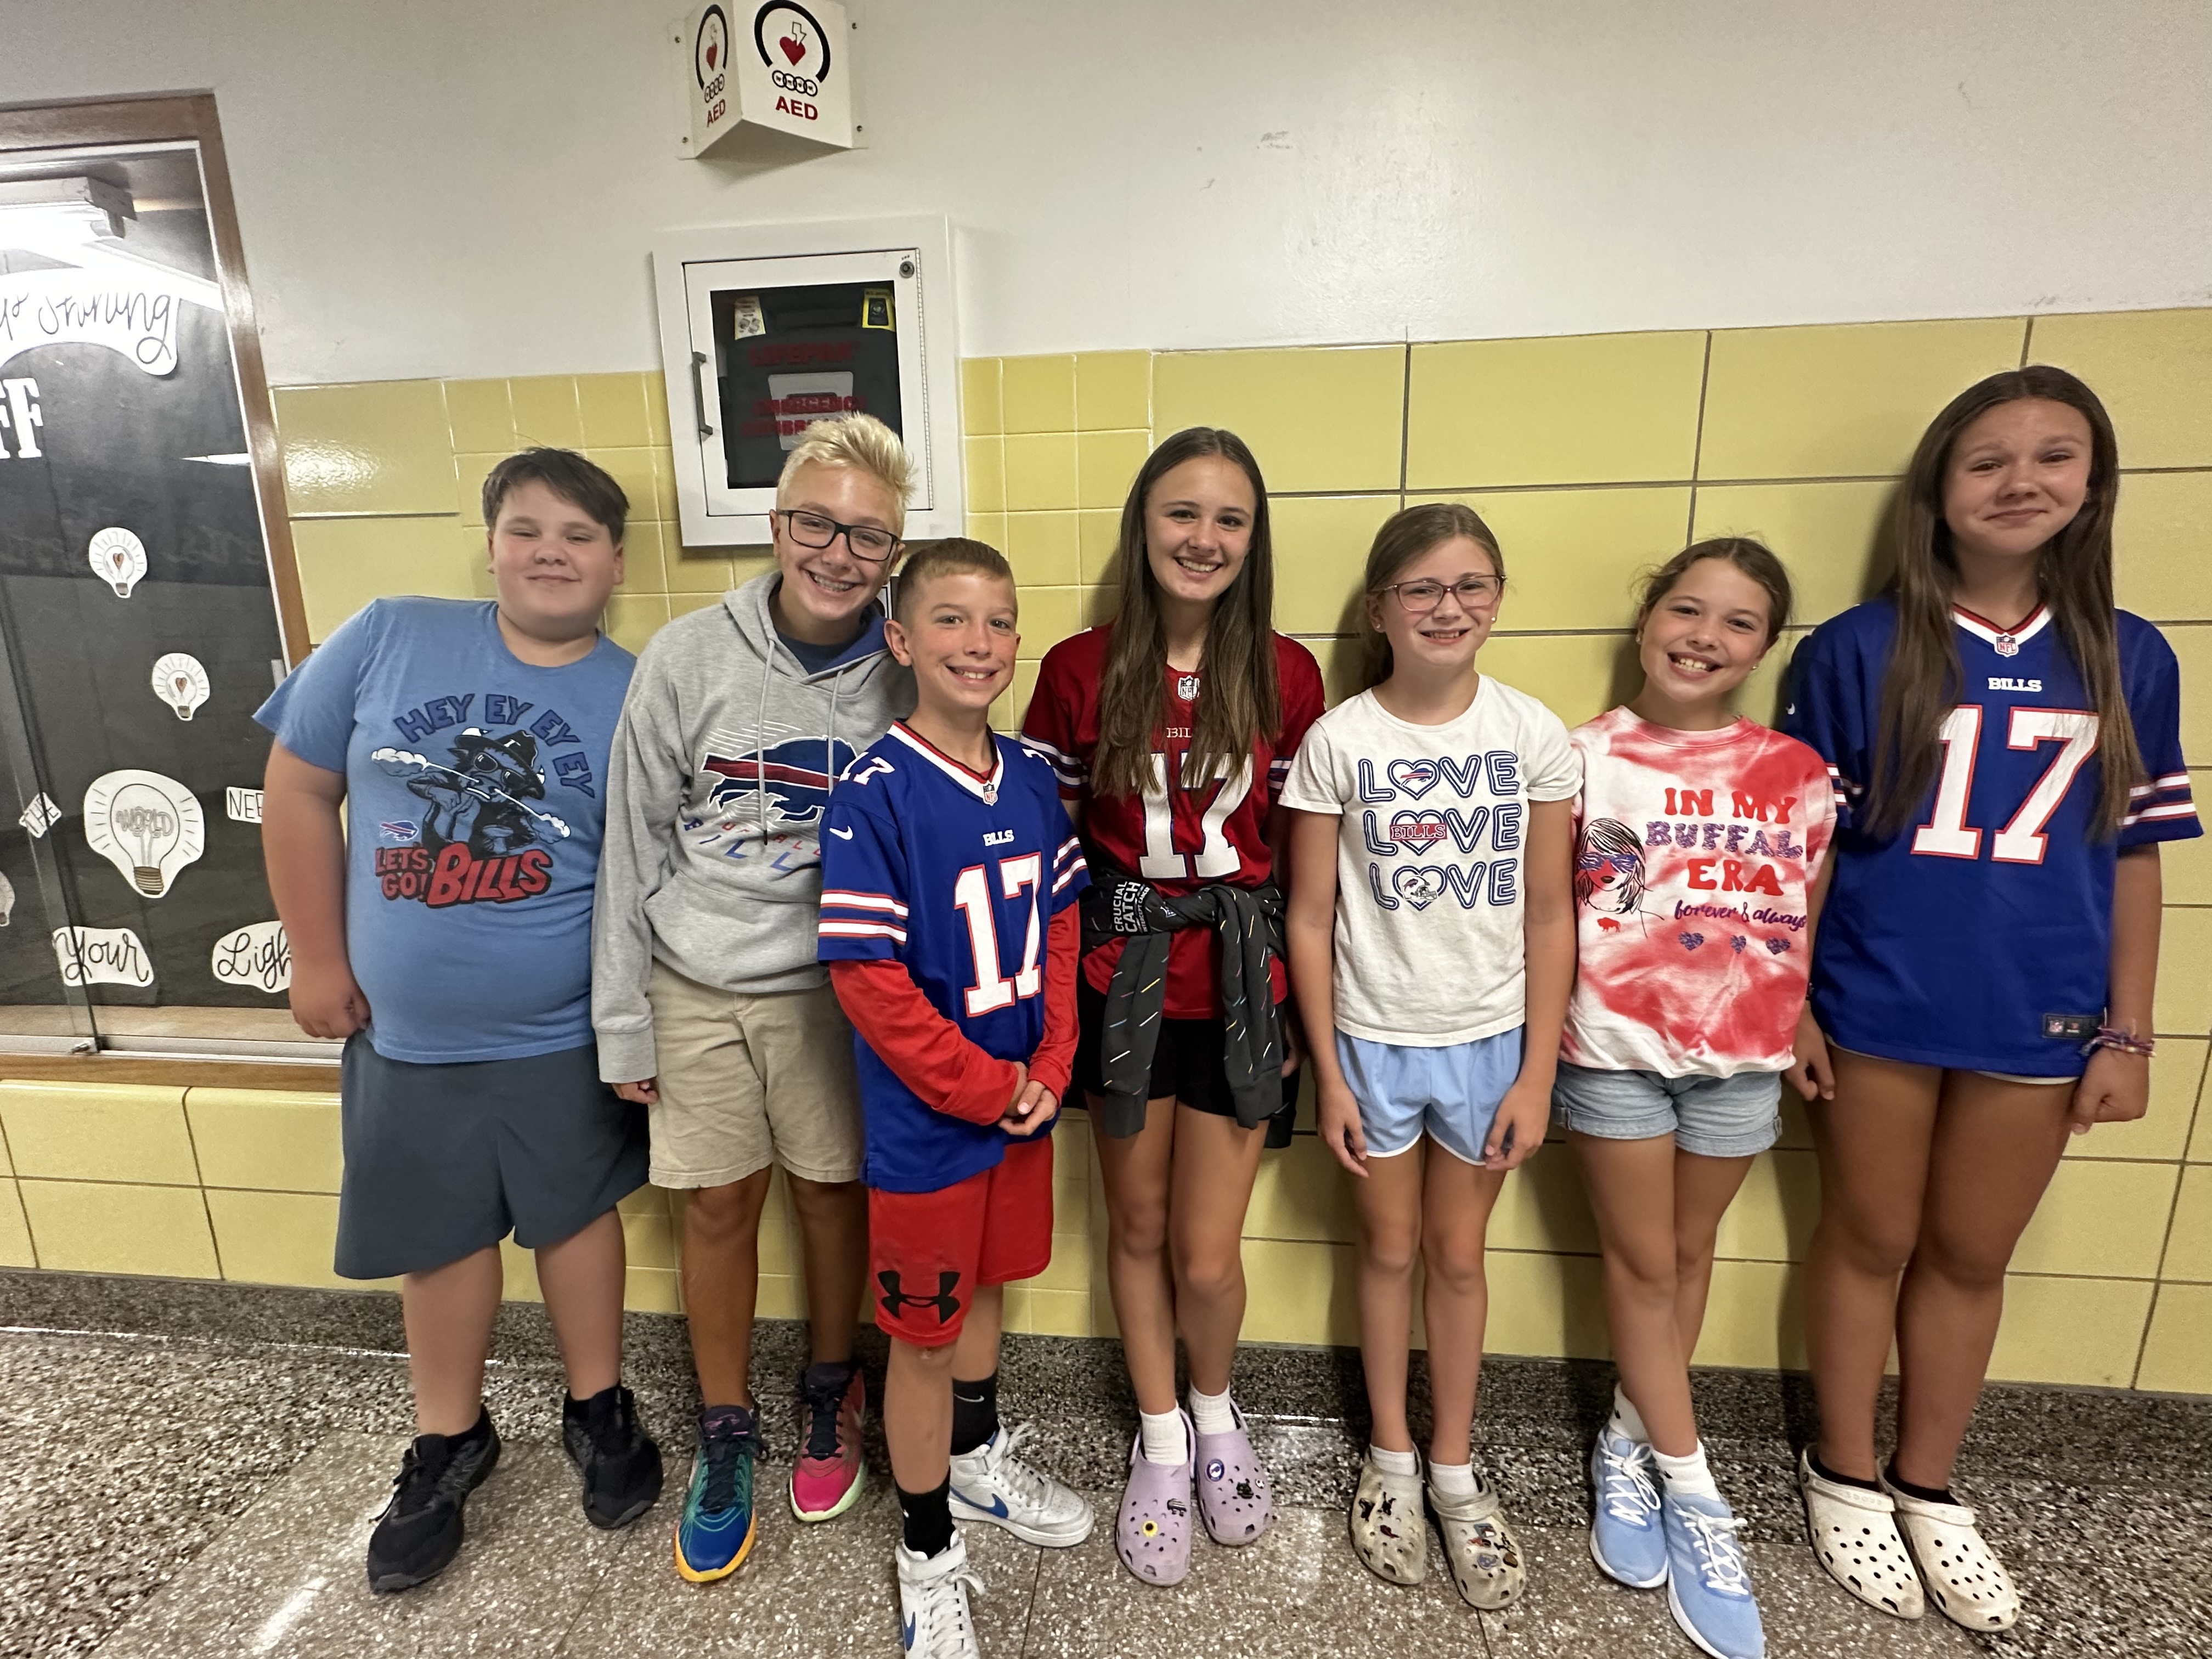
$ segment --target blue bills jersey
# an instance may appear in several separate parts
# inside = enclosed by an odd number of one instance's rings
[[[1826,760],[1838,788],[1839,814],[1830,892],[1818,923],[1810,996],[1820,1024],[1840,1047],[1900,1061],[2035,1077],[2073,1077],[2106,1009],[2116,860],[2122,848],[2201,835],[2180,744],[2179,668],[2172,648],[2151,624],[2124,611],[2115,615],[2123,691],[2146,769],[2117,840],[2093,836],[2102,775],[2096,751],[2100,724],[2050,611],[2042,607],[2009,631],[1962,610],[1954,611],[1964,691],[1942,726],[1940,773],[1909,828],[1879,841],[1854,823],[1871,775],[1881,691],[1897,618],[1887,597],[1863,604],[1820,626],[1796,653],[1785,729]]]
[[[1027,1064],[1045,1034],[1044,958],[1052,920],[1089,885],[1087,872],[1050,764],[1006,737],[994,737],[997,765],[988,777],[944,755],[901,722],[852,763],[833,789],[823,826],[820,960],[895,960],[902,964],[927,1001],[991,1057]],[[1008,1137],[995,1126],[974,1124],[926,1104],[857,1034],[854,1040],[866,1134],[864,1179],[870,1188],[895,1192],[939,1191],[1000,1162]]]

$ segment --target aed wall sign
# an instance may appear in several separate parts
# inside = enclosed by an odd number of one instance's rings
[[[852,32],[843,5],[830,0],[713,0],[689,15],[676,35],[689,116],[684,152],[702,157],[738,131],[786,132],[837,149],[854,147]]]

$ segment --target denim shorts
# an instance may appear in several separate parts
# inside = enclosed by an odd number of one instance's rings
[[[1744,1072],[1728,1078],[1693,1076],[1670,1078],[1651,1071],[1592,1069],[1561,1061],[1553,1091],[1553,1125],[1599,1138],[1643,1140],[1672,1133],[1678,1149],[1705,1157],[1725,1158],[1752,1156],[1774,1146],[1779,1133],[1778,1106],[1783,1074],[1777,1072]]]
[[[1362,1128],[1370,1156],[1393,1157],[1413,1147],[1425,1132],[1444,1150],[1467,1164],[1480,1164],[1498,1105],[1521,1071],[1522,1028],[1517,1027],[1485,1038],[1443,1047],[1421,1047],[1380,1042],[1336,1033],[1339,1062],[1360,1109]]]

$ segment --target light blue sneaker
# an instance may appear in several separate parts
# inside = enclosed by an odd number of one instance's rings
[[[1668,1581],[1669,1550],[1662,1524],[1656,1471],[1650,1448],[1613,1432],[1609,1426],[1601,1430],[1590,1458],[1595,1503],[1589,1549],[1601,1570],[1618,1581],[1635,1588],[1654,1588]]]
[[[1762,1626],[1737,1534],[1741,1524],[1723,1500],[1669,1492],[1662,1497],[1662,1518],[1668,1562],[1668,1601],[1675,1622],[1700,1650],[1717,1659],[1764,1659],[1765,1650]]]

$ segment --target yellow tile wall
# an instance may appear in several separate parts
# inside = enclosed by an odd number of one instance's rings
[[[2116,577],[2122,602],[2161,623],[2184,665],[2185,744],[2212,785],[2212,568],[2200,546],[2212,505],[2212,313],[2209,310],[1283,349],[1109,352],[968,360],[961,384],[969,531],[1007,551],[1023,582],[1023,663],[997,719],[1015,724],[1048,647],[1106,614],[1125,490],[1152,442],[1188,424],[1228,425],[1251,442],[1273,493],[1279,624],[1316,651],[1334,699],[1351,690],[1358,575],[1374,527],[1411,499],[1466,499],[1499,532],[1511,580],[1485,669],[1543,698],[1571,725],[1631,693],[1636,668],[1626,634],[1638,576],[1692,536],[1742,532],[1767,538],[1794,574],[1797,624],[1744,695],[1747,713],[1771,718],[1787,651],[1808,628],[1875,590],[1882,525],[1912,443],[1937,408],[1975,378],[2026,360],[2060,362],[2098,386],[2114,415],[2124,463]],[[490,464],[525,441],[578,445],[623,480],[634,501],[628,576],[608,624],[629,646],[766,566],[757,549],[691,553],[680,545],[660,376],[643,374],[293,388],[275,394],[313,637],[380,592],[483,593],[479,486]],[[1997,1376],[2212,1392],[2212,1122],[2199,1108],[2212,1024],[2212,842],[2166,850],[2166,911],[2152,1113],[2076,1140],[2015,1261]],[[45,1255],[41,1212],[70,1252],[106,1197],[54,1206],[62,1186],[149,1195],[206,1181],[205,1211],[164,1260],[182,1264],[203,1236],[240,1261],[306,1276],[325,1269],[292,1247],[307,1206],[251,1224],[250,1194],[332,1191],[328,1111],[211,1097],[100,1107],[159,1132],[130,1150],[89,1152],[65,1127],[88,1106],[0,1085],[0,1114],[24,1196],[0,1193],[0,1252]],[[1510,1183],[1493,1221],[1492,1347],[1499,1352],[1603,1353],[1594,1232],[1565,1149],[1553,1146]],[[1349,1194],[1308,1136],[1265,1163],[1247,1224],[1254,1340],[1352,1341]],[[1802,1364],[1795,1273],[1818,1203],[1802,1113],[1788,1109],[1783,1146],[1759,1162],[1723,1228],[1705,1363]],[[1079,1119],[1062,1137],[1054,1269],[1008,1298],[1012,1328],[1111,1334],[1097,1170]],[[676,1306],[674,1200],[653,1193],[625,1207],[633,1306]],[[763,1229],[762,1314],[802,1311],[795,1237],[778,1188]]]

